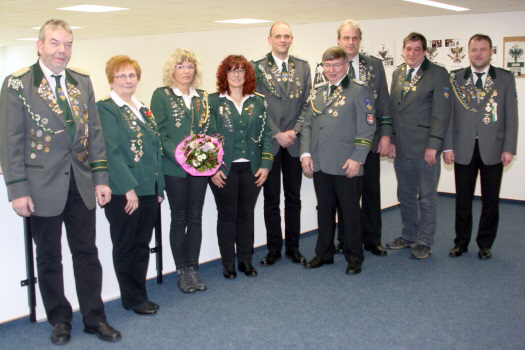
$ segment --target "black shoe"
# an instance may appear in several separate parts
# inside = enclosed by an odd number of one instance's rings
[[[492,257],[491,250],[490,248],[482,248],[484,249],[480,249],[478,254],[479,258],[479,259],[483,260],[487,260],[491,258]]]
[[[84,328],[84,332],[90,334],[95,334],[98,338],[102,340],[111,342],[120,340],[122,336],[120,332],[112,327],[105,321],[93,326],[89,326],[85,325]]]
[[[238,270],[241,272],[244,272],[246,276],[253,277],[257,276],[258,274],[256,270],[252,265],[252,264],[248,262],[244,263],[240,262],[238,266]]]
[[[306,258],[302,255],[298,249],[294,250],[286,251],[285,256],[288,258],[294,263],[299,264],[303,264],[306,262]]]
[[[282,256],[280,251],[269,251],[265,257],[261,260],[260,264],[263,266],[271,266],[275,264],[276,262],[277,261],[281,259],[281,255]]]
[[[465,248],[455,245],[450,251],[449,254],[450,257],[458,257],[462,255],[464,253],[462,252],[467,252],[468,250],[469,249]]]
[[[346,270],[346,274],[349,275],[354,275],[358,274],[362,272],[362,264],[358,262],[350,262],[347,267]]]
[[[223,274],[225,278],[229,279],[233,279],[237,277],[236,271],[234,265],[228,265],[223,267]]]
[[[70,341],[71,337],[71,326],[69,322],[57,322],[53,327],[50,337],[52,343],[56,345],[62,345],[66,344]]]
[[[318,256],[315,256],[312,260],[305,263],[304,266],[304,267],[309,269],[318,268],[326,264],[332,264],[334,263],[334,259],[333,258],[329,259],[324,259]]]
[[[339,254],[343,254],[344,243],[343,242],[339,242],[336,247],[336,252]]]
[[[370,251],[373,255],[380,256],[385,256],[388,254],[386,249],[380,244],[382,243],[375,243],[377,244],[365,245],[364,244],[364,248],[366,251]]]
[[[154,302],[150,300],[147,300],[147,302],[153,309],[157,310],[161,307],[159,305]]]
[[[132,310],[136,313],[142,315],[153,315],[157,313],[158,306],[157,304],[157,309],[153,306],[147,301],[146,301],[136,306],[132,307],[123,306],[127,310],[131,309]]]

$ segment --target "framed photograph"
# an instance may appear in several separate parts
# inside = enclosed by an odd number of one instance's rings
[[[516,78],[525,78],[525,35],[520,37],[504,37],[504,42],[503,55],[504,61],[503,68],[509,70],[513,73]]]

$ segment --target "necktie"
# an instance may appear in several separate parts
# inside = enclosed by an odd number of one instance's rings
[[[350,79],[351,80],[356,78],[356,76],[354,68],[352,64],[352,61],[349,61],[350,65],[349,72],[348,74]]]
[[[484,89],[483,88],[483,84],[482,77],[485,73],[484,72],[482,73],[475,72],[478,78],[476,84],[476,88],[480,90]]]
[[[415,69],[411,68],[407,73],[403,86],[403,91],[402,89],[401,97],[404,98],[404,97],[408,91],[409,87],[410,84],[412,79],[412,75]]]
[[[287,87],[288,76],[288,72],[286,63],[284,62],[282,63],[281,78],[284,84],[285,88]]]
[[[333,93],[337,88],[339,86],[333,85],[331,85],[330,88],[330,95],[331,97]]]
[[[71,141],[73,141],[75,133],[76,128],[72,117],[72,113],[68,102],[66,96],[63,91],[60,80],[61,75],[51,75],[55,78],[56,84],[55,88],[55,92],[57,99],[57,101],[60,107],[63,112],[63,117],[66,123],[68,132],[70,137]]]

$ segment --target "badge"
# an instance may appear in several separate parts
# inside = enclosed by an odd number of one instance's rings
[[[46,142],[50,142],[52,139],[53,138],[49,135],[47,135],[46,134],[45,139]]]
[[[178,120],[175,125],[178,129],[181,125],[181,124]]]
[[[333,113],[333,109],[329,109],[328,113],[331,114]]]
[[[483,120],[485,124],[489,124],[491,120],[487,115]]]
[[[36,133],[37,138],[38,137],[42,137],[43,133],[42,130],[37,130]]]
[[[35,134],[35,130],[34,129],[30,129],[30,134],[33,135]]]
[[[371,66],[373,65],[369,66],[369,70],[372,71],[373,70],[373,66]]]
[[[301,84],[299,80],[298,79],[296,83],[298,87],[299,86],[301,85]]]
[[[41,151],[43,147],[42,144],[38,144],[36,147],[36,149],[40,151],[40,149]]]
[[[47,118],[43,118],[42,120],[42,124],[45,125],[49,124],[48,123],[48,119]]]
[[[50,148],[49,147],[45,147],[44,151],[46,152],[44,153],[49,153],[50,152]]]
[[[365,98],[365,103],[367,107],[367,108],[369,111],[373,110],[373,105],[371,99],[367,98]]]
[[[334,117],[337,117],[338,116],[338,112],[336,111],[334,111],[333,114]]]
[[[36,154],[35,153],[31,153],[30,157],[31,159],[35,159],[36,158]]]
[[[36,144],[33,140],[31,143],[31,148],[35,148],[36,146]]]
[[[367,113],[367,122],[369,125],[373,125],[375,121],[375,117],[373,113]]]
[[[450,95],[450,91],[448,87],[444,87],[444,97],[448,99]]]
[[[417,88],[415,85],[413,88],[412,86],[412,91],[416,91],[417,89]]]

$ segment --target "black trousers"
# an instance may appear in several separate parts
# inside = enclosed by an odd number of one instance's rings
[[[472,214],[472,203],[474,195],[477,175],[479,170],[482,196],[482,208],[477,238],[477,243],[480,249],[491,248],[496,237],[499,219],[499,195],[503,170],[503,164],[499,163],[494,165],[485,165],[482,160],[479,151],[478,142],[476,142],[472,159],[469,165],[454,164],[456,188],[456,217],[455,226],[456,234],[455,245],[467,248],[471,238],[473,221]]]
[[[65,224],[68,244],[72,255],[76,289],[84,324],[93,325],[106,320],[103,303],[101,298],[102,276],[102,268],[98,258],[98,251],[96,245],[96,209],[89,210],[85,205],[79,193],[74,177],[73,171],[71,169],[68,197],[64,210],[60,215],[52,217],[41,217],[32,215],[30,219],[31,229],[36,248],[36,255],[38,278],[38,285],[40,289],[48,321],[53,325],[59,322],[72,322],[72,308],[65,296],[64,291],[61,245],[62,225]]]
[[[261,188],[257,187],[255,183],[256,179],[251,170],[250,162],[231,163],[232,165],[226,180],[226,184],[223,188],[219,188],[210,182],[210,186],[214,195],[218,213],[217,226],[217,230],[218,242],[223,265],[226,266],[235,264],[236,250],[238,262],[251,263],[253,254],[254,230],[254,210]]]
[[[364,259],[363,252],[360,217],[360,207],[359,203],[361,184],[362,180],[360,176],[351,178],[344,176],[326,174],[321,171],[314,172],[313,180],[318,203],[318,238],[315,251],[316,255],[324,259],[332,259],[335,253],[334,236],[335,222],[336,202],[339,202],[342,213],[340,219],[343,225],[344,235],[343,239],[344,245],[343,251],[347,262],[362,262]]]
[[[285,237],[286,251],[292,251],[298,249],[299,245],[301,205],[300,194],[302,178],[302,169],[300,161],[298,157],[292,157],[286,148],[280,147],[279,152],[275,155],[272,167],[267,180],[264,185],[264,216],[267,235],[267,247],[269,251],[281,251],[283,243],[281,224],[281,213],[280,209],[281,193],[281,168],[283,176],[282,178],[285,200],[285,208],[284,212],[285,220]]]
[[[373,245],[381,242],[382,223],[381,212],[380,168],[380,158],[379,153],[369,152],[364,167],[364,172],[362,182],[361,224],[362,230],[363,244],[368,245]],[[338,222],[338,241],[343,242],[344,229],[341,219]],[[338,218],[342,217],[340,206],[337,205]]]
[[[127,202],[126,195],[112,195],[111,201],[105,207],[105,213],[110,225],[110,232],[113,245],[113,263],[121,294],[121,302],[124,307],[135,307],[148,300],[146,288],[146,281],[150,252],[149,242],[150,243],[159,208],[157,195],[139,196],[139,206],[131,215],[127,214],[124,209]]]
[[[177,270],[185,267],[198,265],[202,238],[202,213],[206,192],[208,177],[204,176],[194,176],[188,175],[184,178],[165,175],[165,181],[166,191],[170,206],[171,214],[170,237],[171,248]]]

